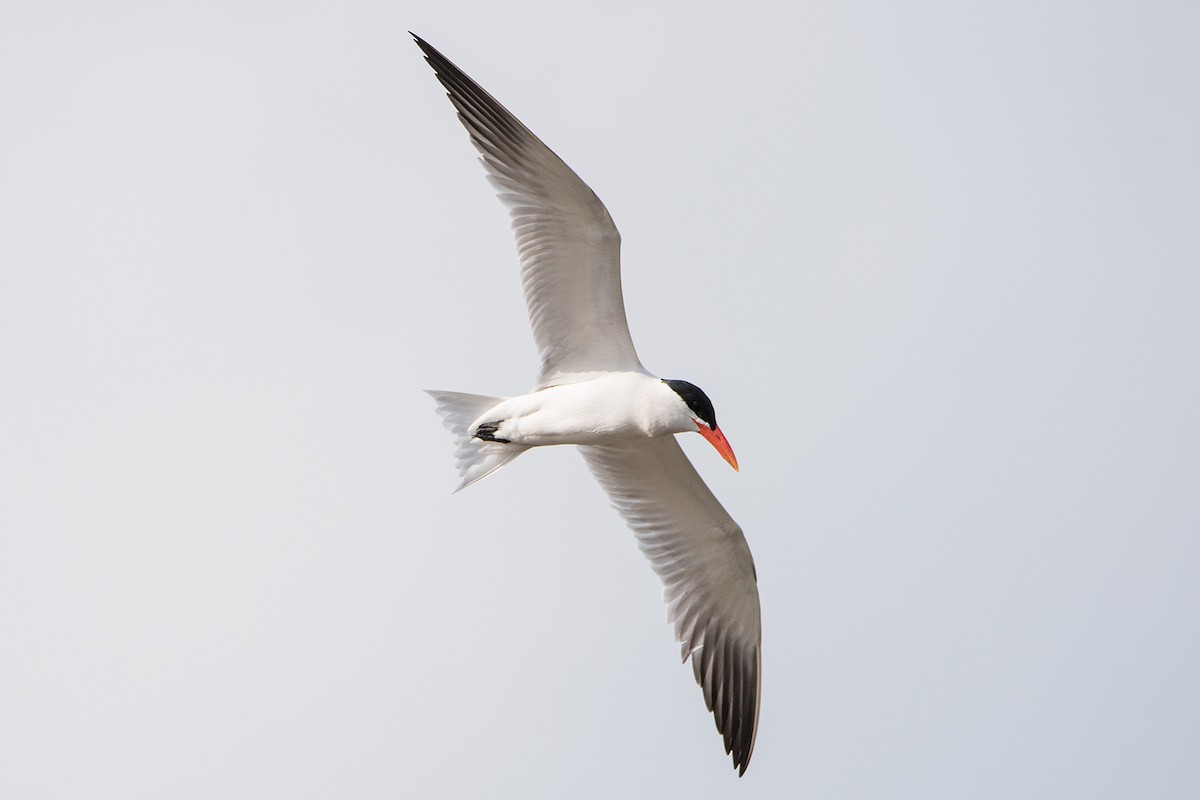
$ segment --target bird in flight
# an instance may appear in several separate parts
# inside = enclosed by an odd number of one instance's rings
[[[511,215],[527,308],[541,365],[533,392],[506,398],[430,390],[445,425],[455,436],[460,489],[482,479],[532,447],[576,444],[590,469],[630,528],[664,586],[664,598],[685,660],[691,659],[694,674],[739,776],[745,772],[753,750],[757,728],[761,678],[761,616],[753,559],[741,529],[706,486],[675,439],[675,434],[692,432],[701,434],[736,471],[737,459],[717,423],[712,403],[702,390],[687,381],[659,378],[645,369],[637,356],[627,324],[620,279],[620,236],[606,207],[580,177],[498,101],[426,41],[412,35],[446,91],[482,160],[487,176]]]

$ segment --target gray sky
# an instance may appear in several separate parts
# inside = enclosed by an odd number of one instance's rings
[[[491,797],[1186,798],[1200,796],[1200,415],[1200,50],[1196,3],[783,3],[568,6],[516,3],[66,3],[8,4],[0,15],[0,797]],[[515,395],[528,389],[536,370],[506,217],[408,28],[420,33],[481,82],[571,164],[607,203],[624,237],[625,290],[633,335],[648,368],[704,386],[743,465],[736,475],[696,436],[684,445],[745,532],[757,561],[764,615],[763,715],[753,763],[739,783],[666,624],[658,583],[576,453],[535,452],[457,496],[451,443],[422,387]]]

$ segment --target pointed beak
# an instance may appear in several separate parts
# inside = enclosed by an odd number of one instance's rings
[[[705,438],[736,471],[739,471],[737,460],[728,441],[718,427],[711,430],[702,423],[696,422],[700,434]]]

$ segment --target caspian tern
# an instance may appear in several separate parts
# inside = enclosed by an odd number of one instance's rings
[[[757,728],[761,669],[760,606],[752,557],[743,533],[700,478],[673,435],[698,431],[736,471],[738,461],[717,424],[712,404],[703,391],[687,381],[660,379],[646,370],[637,357],[626,320],[620,280],[620,236],[605,206],[585,183],[535,135],[479,85],[425,41],[414,35],[480,154],[486,173],[512,217],[526,302],[542,366],[533,392],[510,399],[430,390],[445,425],[454,434],[461,489],[489,475],[533,446],[577,444],[592,472],[636,536],[639,546],[664,584],[664,596],[684,660],[691,658],[694,674],[739,775],[744,774],[753,750]]]

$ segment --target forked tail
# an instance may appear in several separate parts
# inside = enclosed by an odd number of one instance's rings
[[[455,453],[459,475],[462,480],[455,493],[492,473],[525,451],[529,447],[505,442],[485,441],[475,436],[471,426],[489,410],[502,402],[503,398],[453,392],[425,390],[437,403],[437,412],[456,439]]]

